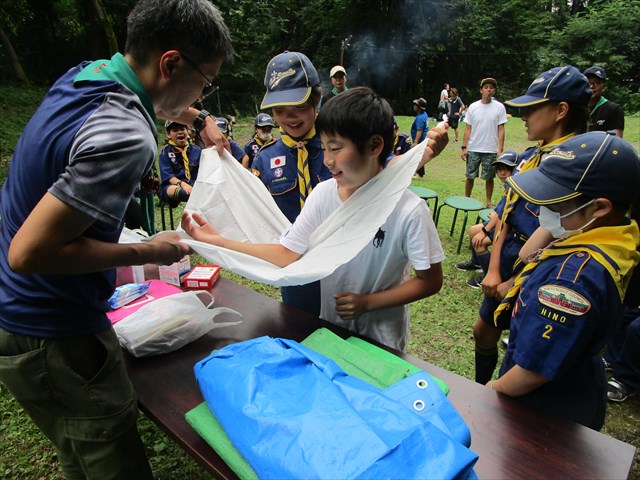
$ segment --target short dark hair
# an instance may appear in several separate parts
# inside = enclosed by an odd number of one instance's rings
[[[210,62],[213,58],[221,58],[228,63],[232,62],[233,56],[230,33],[218,10],[208,0],[140,0],[127,17],[127,38],[124,52],[130,55],[138,64],[146,64],[156,52],[175,49],[188,56],[196,63]]]
[[[384,145],[379,157],[382,166],[393,149],[394,133],[394,120],[393,111],[388,102],[377,94],[370,87],[354,87],[335,96],[322,107],[315,123],[317,133],[336,134],[346,138],[353,142],[360,153],[364,154],[367,143],[374,135],[381,135]]]

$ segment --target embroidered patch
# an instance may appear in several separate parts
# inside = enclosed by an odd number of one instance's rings
[[[281,168],[276,168],[273,172],[275,178],[279,178],[283,176],[284,172],[285,171]]]
[[[270,168],[272,169],[285,166],[286,164],[286,157],[284,156],[277,156],[279,157],[274,157],[270,159]]]
[[[269,86],[273,89],[282,79],[290,76],[295,75],[296,71],[292,68],[289,68],[288,70],[281,72],[272,72],[271,76],[269,80]]]
[[[576,158],[576,156],[574,152],[570,150],[564,150],[558,147],[556,147],[550,152],[546,158],[552,157],[556,158],[557,157],[562,158],[560,159],[572,160]]]
[[[573,315],[580,316],[585,314],[590,310],[591,305],[585,297],[572,290],[562,286],[548,284],[540,287],[537,293],[538,301],[542,304],[559,311]]]
[[[260,175],[260,174],[259,170],[255,169],[251,169],[251,172],[257,177],[261,176]]]
[[[168,157],[171,158],[175,158],[175,156],[176,156],[174,152],[168,152]]]

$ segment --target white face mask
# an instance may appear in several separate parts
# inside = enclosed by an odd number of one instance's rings
[[[271,134],[269,133],[260,133],[260,131],[257,135],[260,140],[264,141],[268,140],[271,136]]]
[[[540,206],[539,221],[541,227],[549,231],[554,238],[567,238],[578,234],[595,221],[595,217],[590,220],[584,225],[578,229],[574,230],[568,231],[561,225],[561,219],[565,218],[585,208],[596,201],[594,199],[590,201],[566,214],[562,215],[558,212],[555,212],[544,206]]]

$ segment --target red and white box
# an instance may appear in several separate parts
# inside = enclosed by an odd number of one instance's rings
[[[203,265],[199,264],[194,267],[184,279],[183,288],[195,290],[207,290],[213,287],[220,277],[220,267],[216,265]]]

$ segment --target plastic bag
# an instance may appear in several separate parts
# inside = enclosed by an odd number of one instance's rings
[[[291,340],[261,337],[224,347],[195,365],[195,375],[208,406],[213,411],[233,443],[261,479],[314,478],[324,479],[347,478],[473,478],[473,468],[478,456],[427,419],[366,382],[347,374],[333,361]]]
[[[136,357],[141,357],[161,354],[176,350],[200,337],[215,328],[239,324],[242,320],[231,322],[215,323],[214,318],[223,313],[232,313],[242,318],[241,314],[235,310],[223,307],[213,309],[214,297],[207,291],[194,291],[175,294],[152,301],[113,326],[118,337],[120,344]]]

